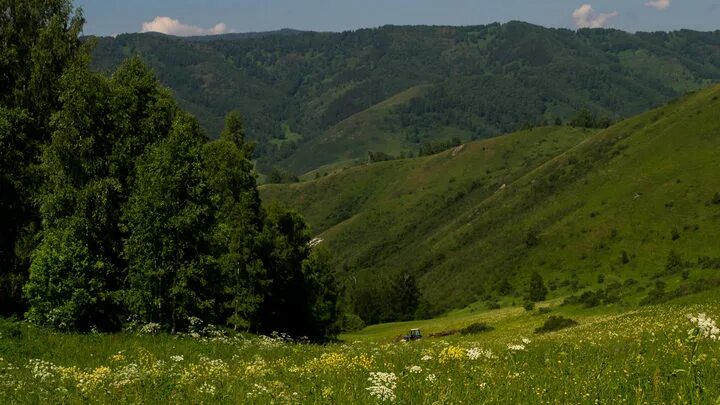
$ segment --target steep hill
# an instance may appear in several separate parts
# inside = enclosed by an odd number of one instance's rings
[[[489,303],[519,301],[529,274],[536,271],[542,274],[556,297],[604,285],[610,279],[618,289],[657,300],[716,284],[720,250],[717,240],[720,216],[720,86],[715,86],[619,123],[596,134],[562,127],[537,129],[468,144],[462,149],[433,156],[360,166],[305,183],[262,187],[263,200],[278,200],[303,212],[338,256],[338,267],[352,289],[379,289],[393,275],[405,270],[415,276],[432,314],[483,300]],[[704,278],[691,285],[682,284],[684,279]]]
[[[615,30],[587,30],[547,29],[522,22],[465,27],[392,26],[338,33],[284,31],[246,35],[217,36],[206,38],[180,38],[154,34],[119,35],[115,38],[99,38],[94,55],[94,68],[111,72],[123,59],[137,54],[155,69],[163,82],[174,90],[182,106],[197,116],[210,135],[218,134],[224,113],[238,108],[246,116],[249,136],[258,141],[257,154],[260,171],[266,171],[270,166],[283,166],[299,174],[324,164],[365,157],[369,148],[380,148],[376,152],[416,151],[422,142],[445,140],[456,135],[465,140],[482,138],[545,122],[566,121],[583,107],[614,120],[624,118],[657,106],[689,90],[700,88],[720,79],[720,32],[703,33],[684,30],[670,33],[627,33]],[[385,105],[382,119],[352,118]],[[408,98],[420,85],[423,91]],[[362,120],[364,125],[350,124]]]

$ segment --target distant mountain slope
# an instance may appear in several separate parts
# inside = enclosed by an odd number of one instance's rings
[[[418,277],[421,290],[434,312],[460,307],[480,299],[492,300],[506,281],[519,293],[529,274],[536,271],[566,294],[572,291],[568,285],[593,285],[600,274],[628,285],[640,280],[652,283],[667,272],[668,260],[681,268],[720,267],[720,86],[714,86],[596,133],[563,128],[542,128],[469,144],[454,156],[452,151],[429,157],[380,163],[353,168],[307,183],[262,187],[263,200],[278,200],[303,212],[338,256],[339,269],[351,285],[382,285],[391,275],[407,270]]]
[[[405,105],[412,100],[422,96],[430,89],[429,85],[418,85],[399,93],[365,110],[353,115],[334,125],[319,135],[300,145],[296,151],[284,161],[288,166],[302,173],[321,165],[330,164],[334,162],[366,158],[369,151],[398,155],[403,152],[417,153],[417,145],[407,137],[405,131],[392,124],[393,115],[397,107]],[[451,129],[441,128],[436,136],[468,135],[466,133],[455,131]]]
[[[586,30],[548,29],[520,22],[466,27],[390,26],[339,33],[283,31],[273,33],[195,38],[181,38],[152,34],[133,34],[99,39],[92,64],[99,70],[109,71],[131,55],[140,55],[175,92],[182,105],[196,115],[211,135],[218,134],[224,113],[237,108],[246,115],[249,135],[258,141],[257,154],[261,172],[274,165],[287,167],[298,174],[326,163],[365,156],[364,146],[388,148],[380,153],[418,147],[421,142],[442,140],[459,134],[464,140],[486,137],[518,129],[526,125],[567,120],[583,107],[617,120],[661,104],[689,90],[700,88],[720,79],[720,32],[704,33],[689,31],[631,34],[615,30]],[[361,134],[343,127],[341,123],[379,103],[421,85],[426,86],[423,94],[392,106],[382,120],[359,128]],[[317,149],[329,136],[336,140],[330,149]],[[355,144],[358,134],[372,142]],[[290,139],[286,129],[301,136]]]

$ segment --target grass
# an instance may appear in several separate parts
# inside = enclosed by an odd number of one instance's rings
[[[714,403],[720,395],[720,342],[687,334],[693,326],[685,315],[703,312],[716,320],[720,314],[717,290],[665,304],[638,309],[598,308],[590,310],[556,307],[556,301],[542,304],[580,321],[577,327],[535,336],[531,331],[548,317],[529,313],[517,307],[479,313],[460,312],[422,323],[379,325],[355,334],[344,335],[342,344],[314,345],[292,342],[279,338],[258,338],[242,335],[218,336],[144,336],[128,333],[112,335],[91,334],[87,335],[59,334],[24,324],[0,320],[0,402],[9,404],[42,403],[293,403],[378,403],[393,400],[397,403],[637,403]],[[469,324],[482,319],[496,329],[478,335],[456,336],[405,343],[393,342],[392,337],[409,326],[439,329]]]
[[[413,99],[424,94],[430,86],[426,85],[418,85],[405,90],[342,121],[325,130],[321,135],[301,144],[296,152],[282,163],[288,166],[292,171],[300,173],[309,172],[318,172],[325,166],[343,166],[343,162],[362,160],[366,160],[369,151],[386,153],[398,156],[401,152],[417,154],[419,146],[410,142],[406,138],[406,131],[397,129],[397,125],[388,124],[387,120],[393,119],[394,109],[407,103]],[[446,127],[433,132],[432,137],[433,141],[448,140],[455,136],[465,139],[469,138],[469,133],[450,127]],[[300,177],[307,178],[307,174]]]
[[[594,284],[601,273],[622,284],[632,279],[645,285],[667,277],[664,266],[672,250],[690,264],[689,271],[698,271],[698,256],[720,257],[715,231],[720,225],[720,206],[711,202],[720,189],[720,155],[720,86],[714,86],[620,123],[598,133],[559,127],[542,128],[469,144],[454,158],[449,151],[435,156],[354,167],[302,184],[262,187],[263,200],[277,200],[302,212],[337,255],[339,274],[361,280],[382,279],[403,270],[416,274],[423,296],[436,314],[486,299],[506,305],[519,299],[529,274],[536,271],[548,282],[560,285],[572,280],[576,287],[562,286],[551,293],[551,297],[564,296]],[[514,292],[501,298],[494,294],[496,282],[508,279]],[[537,235],[537,244],[526,244],[530,233]]]

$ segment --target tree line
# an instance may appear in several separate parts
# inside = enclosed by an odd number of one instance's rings
[[[152,72],[137,58],[126,61],[109,77],[89,70],[92,42],[82,42],[79,37],[84,23],[82,12],[66,0],[35,1],[5,0],[0,3],[0,226],[0,307],[4,315],[23,314],[32,322],[66,331],[118,330],[129,323],[156,323],[169,332],[186,330],[192,317],[215,324],[264,333],[278,331],[322,341],[336,334],[339,292],[325,247],[310,247],[311,229],[298,213],[275,206],[261,207],[252,160],[253,145],[247,142],[240,114],[229,113],[219,139],[210,141],[194,117],[180,109],[169,90],[161,86]]]

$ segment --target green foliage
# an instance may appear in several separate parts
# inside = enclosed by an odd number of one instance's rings
[[[42,325],[47,325],[62,330],[73,330],[88,331],[94,327],[109,329],[115,328],[118,315],[113,295],[114,291],[108,287],[107,281],[111,279],[115,270],[88,248],[72,226],[60,229],[52,229],[44,232],[42,243],[34,253],[28,282],[25,288],[25,293],[28,298],[30,309],[27,314],[28,321]]]
[[[675,273],[687,267],[687,263],[683,259],[681,255],[674,250],[671,250],[668,254],[665,265],[665,270],[669,273]]]
[[[340,332],[354,332],[359,331],[366,327],[366,325],[362,318],[355,314],[349,313],[344,313],[340,318]]]
[[[146,34],[130,34],[98,39],[93,65],[100,71],[111,71],[128,55],[140,55],[176,93],[182,105],[197,116],[208,133],[219,134],[225,114],[240,107],[247,122],[247,137],[257,142],[256,156],[263,174],[276,165],[297,174],[334,162],[365,158],[368,150],[397,156],[403,151],[416,151],[422,143],[433,144],[456,136],[465,141],[499,134],[554,120],[569,122],[582,108],[591,113],[578,126],[607,127],[606,116],[615,121],[641,112],[720,78],[718,33],[700,33],[684,30],[671,33],[634,34],[613,30],[582,30],[548,29],[521,22],[464,27],[391,26],[340,33],[282,32],[251,36],[222,36],[201,40]],[[290,140],[284,127],[300,135]]]
[[[471,324],[460,330],[460,334],[465,335],[471,334],[475,334],[487,332],[494,330],[493,327],[483,322],[477,322],[472,324]]]
[[[224,294],[222,300],[226,304],[222,311],[226,320],[237,328],[248,329],[252,315],[257,309],[262,300],[262,292],[267,286],[265,271],[257,252],[257,240],[262,222],[259,199],[252,164],[248,159],[243,138],[235,135],[233,142],[227,134],[242,134],[239,117],[228,118],[228,126],[223,132],[226,136],[204,145],[202,151],[205,180],[213,194],[212,203],[215,210],[215,226],[211,234],[213,249],[217,257],[221,275],[220,287]]]
[[[70,65],[88,49],[83,49],[79,38],[84,20],[82,14],[74,10],[70,0],[31,1],[7,0],[0,3],[0,83],[0,214],[0,311],[0,315],[22,314],[26,305],[21,296],[22,285],[27,281],[30,253],[36,245],[39,220],[35,202],[42,183],[35,169],[43,146],[50,138],[49,124],[52,114],[58,110],[60,103],[60,79]]]
[[[290,172],[286,170],[275,167],[270,170],[266,178],[266,183],[271,184],[275,184],[294,183],[299,182],[299,178]]]
[[[326,341],[335,337],[340,330],[338,301],[340,296],[340,288],[336,280],[330,252],[327,248],[321,246],[313,249],[308,256],[302,263],[302,273],[304,281],[303,289],[306,296],[305,331],[299,336],[306,336],[316,341]],[[360,327],[356,323],[355,327]]]
[[[20,286],[25,283],[24,294],[30,306],[26,317],[35,323],[66,331],[119,330],[127,320],[170,331],[193,330],[198,323],[226,325],[263,332],[280,331],[324,341],[336,336],[339,290],[327,251],[309,246],[309,227],[297,213],[279,210],[261,211],[252,161],[253,145],[246,141],[242,119],[237,112],[229,114],[219,140],[209,143],[195,118],[179,110],[169,90],[162,88],[152,72],[137,58],[128,59],[110,78],[88,70],[89,53],[80,49],[78,37],[83,22],[80,16],[72,17],[72,3],[51,1],[39,4],[25,2],[0,6],[2,53],[0,64],[7,69],[0,78],[3,92],[0,96],[0,198],[9,230],[0,236],[0,289],[3,314],[21,309]],[[32,63],[29,77],[19,70],[15,59],[19,54]],[[23,272],[27,256],[31,259],[27,278]]]
[[[531,302],[537,302],[545,300],[548,292],[548,290],[541,275],[537,272],[533,272],[530,277],[527,293],[527,299]]]
[[[393,315],[393,319],[400,320],[408,320],[413,319],[418,308],[420,300],[420,295],[415,278],[411,273],[405,272],[400,272],[391,281],[390,293],[391,307]]]
[[[624,265],[629,263],[630,261],[629,255],[628,255],[627,251],[623,250],[621,254],[621,263]]]
[[[535,329],[534,333],[539,334],[546,333],[560,330],[576,326],[578,323],[570,318],[566,318],[562,316],[553,315],[548,318],[541,327]]]
[[[600,118],[587,109],[583,109],[570,121],[569,125],[574,127],[589,128],[606,128],[611,125],[611,121],[607,118]]]
[[[276,205],[272,205],[266,209],[263,228],[259,236],[260,252],[269,282],[269,286],[264,292],[263,300],[253,317],[253,330],[268,334],[272,332],[283,332],[296,337],[305,336],[315,340],[322,340],[332,337],[337,330],[336,320],[339,315],[337,305],[339,290],[334,280],[334,271],[330,264],[330,257],[324,249],[312,249],[308,246],[311,239],[310,229],[298,212],[285,210]]]
[[[456,137],[449,141],[431,142],[426,142],[421,145],[418,152],[418,156],[427,156],[436,154],[457,146],[461,145],[461,142],[459,138]]]
[[[137,60],[130,60],[110,79],[87,70],[87,61],[80,61],[69,68],[62,80],[61,107],[52,119],[52,140],[44,148],[41,167],[45,182],[39,197],[43,229],[41,246],[33,257],[26,295],[31,305],[30,313],[35,321],[57,327],[86,330],[94,326],[105,330],[119,328],[123,316],[118,295],[123,287],[127,263],[122,239],[128,236],[122,225],[123,210],[134,186],[136,159],[146,146],[166,134],[176,107],[168,93],[160,88],[152,74]],[[58,278],[67,277],[81,287],[74,288],[79,296],[65,292],[54,294],[54,285],[60,283]],[[50,251],[60,247],[71,253],[76,263]],[[57,308],[65,315],[45,316],[49,308]]]
[[[194,119],[180,113],[175,119],[168,138],[150,148],[138,160],[136,181],[123,218],[129,234],[125,244],[125,256],[128,261],[128,285],[125,294],[129,311],[145,322],[153,322],[169,326],[173,332],[184,327],[184,323],[191,316],[211,321],[217,321],[218,317],[214,296],[216,285],[213,279],[218,277],[217,265],[212,257],[208,240],[212,225],[211,194],[203,178],[201,151],[205,139]]]

